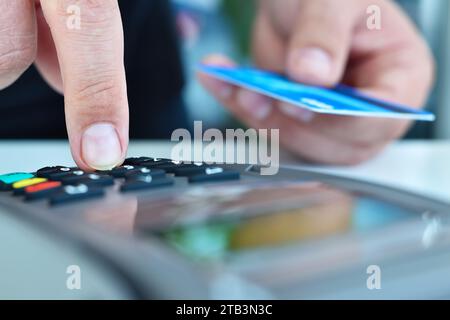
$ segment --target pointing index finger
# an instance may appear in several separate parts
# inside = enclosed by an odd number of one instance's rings
[[[67,127],[73,156],[78,165],[85,169],[98,169],[105,170],[120,164],[124,159],[128,142],[128,107],[125,74],[123,60],[123,33],[120,13],[117,0],[41,0],[41,4],[46,20],[50,27],[55,44],[62,75]]]

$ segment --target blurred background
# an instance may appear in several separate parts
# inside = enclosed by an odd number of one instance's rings
[[[255,0],[171,0],[174,5],[178,29],[183,41],[183,56],[188,82],[184,94],[189,109],[189,113],[192,120],[202,119],[205,127],[225,128],[235,125],[234,121],[227,111],[223,108],[208,94],[203,90],[195,79],[194,67],[205,55],[215,52],[221,52],[231,57],[240,63],[251,63],[251,58],[249,52],[250,41],[249,36],[255,4]],[[437,114],[438,120],[434,123],[417,123],[407,135],[406,139],[450,139],[450,96],[449,92],[450,84],[450,27],[449,23],[450,11],[450,0],[397,0],[414,21],[427,40],[436,58],[438,75],[435,87],[426,107]]]

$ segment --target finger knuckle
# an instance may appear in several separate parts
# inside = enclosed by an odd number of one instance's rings
[[[71,104],[78,106],[79,113],[88,116],[95,114],[99,114],[108,115],[112,112],[113,106],[123,103],[124,97],[123,91],[119,81],[112,77],[101,77],[99,78],[81,81],[76,87],[74,95],[73,95]]]
[[[7,73],[20,73],[26,70],[32,64],[35,59],[36,53],[36,49],[33,42],[30,43],[26,41],[14,41],[12,38],[11,41],[1,41],[5,44],[0,46],[0,73],[4,74]]]

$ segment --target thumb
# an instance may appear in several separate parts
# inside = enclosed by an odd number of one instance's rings
[[[340,81],[344,73],[350,49],[351,39],[353,30],[357,17],[356,2],[349,2],[343,14],[342,2],[333,0],[316,0],[314,1],[303,1],[300,6],[295,25],[291,33],[291,37],[289,41],[286,71],[289,76],[294,80],[315,85],[331,86]]]

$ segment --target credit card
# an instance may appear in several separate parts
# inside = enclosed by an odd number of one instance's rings
[[[270,72],[253,68],[243,67],[230,67],[214,66],[202,64],[198,66],[198,71],[226,82],[261,94],[317,113],[347,116],[374,117],[404,119],[423,121],[435,121],[435,115],[429,111],[415,109],[407,106],[378,99],[369,96],[361,92],[354,88],[344,85],[339,85],[332,88],[328,88],[301,84],[290,80],[284,76]]]

